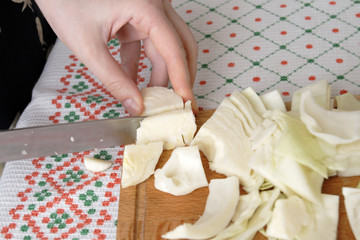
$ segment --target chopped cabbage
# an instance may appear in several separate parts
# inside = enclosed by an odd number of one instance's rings
[[[335,146],[330,144],[320,143],[318,139],[309,132],[304,124],[300,120],[293,117],[288,114],[278,111],[273,111],[272,117],[279,126],[282,132],[281,136],[274,150],[274,154],[288,158],[293,160],[308,167],[318,173],[325,178],[329,177],[328,176],[327,167],[323,164],[325,159],[330,156],[327,154],[335,152]],[[327,151],[323,151],[324,148]]]
[[[270,146],[268,145],[263,145],[258,148],[252,156],[249,162],[249,166],[266,179],[288,196],[296,194],[315,203],[321,203],[321,189],[324,178],[322,176],[308,168],[289,158],[281,156],[274,155]]]
[[[126,145],[124,149],[123,163],[122,172],[122,179],[121,184],[123,188],[138,184],[139,183],[144,181],[151,176],[154,172],[155,168],[162,153],[163,149],[163,142],[155,142],[153,143],[137,145]]]
[[[279,132],[281,132],[280,131],[274,121],[268,119],[264,119],[263,123],[256,128],[253,135],[249,138],[252,142],[252,149],[254,150],[258,148],[261,144],[265,144],[265,143],[269,138],[272,135],[276,135],[275,131]]]
[[[234,214],[239,198],[240,193],[239,190],[239,180],[235,177],[230,177],[223,179],[214,179],[210,181],[209,188],[209,193],[203,215],[193,224],[185,223],[177,227],[173,230],[161,236],[167,239],[180,239],[184,238],[189,239],[207,239],[214,236],[225,228],[229,223]]]
[[[234,104],[243,115],[245,118],[247,122],[247,124],[253,128],[256,128],[263,120],[263,119],[254,109],[251,104],[244,95],[240,92],[235,90],[231,95],[229,99],[233,105]]]
[[[257,93],[250,87],[247,88],[241,92],[248,100],[251,104],[255,111],[261,116],[267,111],[267,110],[263,102]]]
[[[337,104],[337,109],[340,110],[351,111],[355,111],[360,110],[360,101],[355,98],[351,93],[344,93],[346,94],[339,95],[335,97]]]
[[[309,131],[314,135],[332,144],[342,144],[349,143],[360,140],[360,111],[334,111],[326,110],[316,103],[312,96],[310,92],[305,92],[301,95],[300,114],[301,120],[305,123]]]
[[[248,240],[253,239],[257,232],[258,231],[264,227],[270,220],[274,203],[278,197],[279,197],[280,193],[279,189],[275,188],[276,189],[266,191],[262,191],[260,194],[261,202],[260,206],[257,208],[253,216],[249,219],[248,224],[245,230],[230,239],[234,240]]]
[[[181,147],[190,144],[193,138],[197,128],[195,121],[195,118],[192,111],[190,102],[188,101],[185,105],[185,109],[170,111],[150,116],[141,121],[140,127],[137,130],[137,134],[136,144],[146,144],[152,142],[162,141],[164,144],[164,149],[167,150],[173,149],[176,147]]]
[[[356,240],[360,240],[360,183],[357,188],[345,187],[342,188],[342,193],[344,197],[344,202],[347,215],[351,228],[356,239]]]
[[[293,93],[291,105],[291,112],[296,115],[299,115],[300,111],[301,97],[304,92],[311,92],[311,94],[314,98],[314,100],[318,105],[327,110],[331,109],[330,106],[330,97],[331,89],[329,85],[328,84],[327,80],[323,80],[319,81],[301,88]]]
[[[259,206],[261,203],[261,198],[259,194],[259,191],[255,190],[248,194],[240,196],[234,216],[232,218],[231,224],[225,229],[214,237],[212,240],[217,240],[228,239],[242,232],[246,229],[248,221],[253,215],[255,211]]]
[[[224,99],[211,118],[207,120],[199,130],[190,145],[197,145],[207,158],[209,162],[210,169],[227,176],[237,176],[246,191],[250,191],[253,189],[257,189],[262,184],[263,180],[258,174],[254,173],[248,165],[248,161],[252,153],[251,142],[243,127],[242,120],[237,116],[242,114],[228,99]]]
[[[305,202],[297,196],[291,196],[286,199],[278,199],[275,204],[270,222],[267,224],[266,235],[272,237],[282,239],[294,239],[303,227],[309,225],[311,220],[311,215],[308,213]]]
[[[281,95],[278,90],[274,90],[274,91],[269,92],[262,95],[260,97],[264,104],[268,110],[280,110],[278,111],[286,112],[287,110],[284,102]]]
[[[141,89],[141,94],[143,99],[144,105],[144,112],[141,114],[144,116],[149,116],[157,114],[164,112],[175,110],[179,110],[184,108],[184,104],[182,98],[178,95],[171,89],[164,87],[149,87]]]
[[[252,135],[255,128],[256,128],[256,124],[254,120],[255,119],[250,119],[250,120],[243,114],[233,102],[229,97],[228,99],[224,99],[221,104],[222,108],[225,108],[231,110],[231,113],[235,115],[233,116],[234,120],[233,123],[236,124],[240,124],[246,136],[244,137],[248,137]],[[229,118],[231,122],[230,115],[229,117]]]
[[[320,239],[333,240],[337,240],[337,232],[339,216],[339,196],[335,195],[323,194],[321,196],[323,204],[317,204],[309,203],[309,201],[307,205],[308,211],[312,216],[311,221],[307,226],[303,227],[301,231],[297,234],[296,239],[299,240]]]
[[[337,148],[338,151],[336,156],[334,158],[334,162],[339,163],[337,164],[344,167],[341,170],[339,166],[337,173],[338,175],[339,176],[344,177],[359,176],[360,174],[360,141],[358,141],[348,144],[338,145]]]
[[[189,147],[180,147],[175,149],[168,160],[165,164],[162,169],[157,169],[154,174],[155,180],[154,184],[156,189],[178,196],[187,194],[200,187],[208,186],[208,184],[204,170],[201,160],[198,147],[196,146]]]

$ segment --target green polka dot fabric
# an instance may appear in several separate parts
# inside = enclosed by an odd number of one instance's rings
[[[293,91],[309,84],[326,78],[331,85],[333,96],[349,92],[355,95],[360,95],[360,1],[353,0],[191,0],[172,0],[173,6],[186,22],[196,38],[199,47],[198,58],[198,70],[194,91],[200,110],[216,108],[222,100],[236,89],[241,90],[251,86],[259,95],[277,89],[282,95],[285,101],[290,101]],[[23,160],[7,163],[0,181],[0,239],[19,239],[23,240],[46,239],[115,239],[118,214],[118,202],[121,195],[120,191],[123,145],[110,148]],[[17,127],[26,127],[121,117],[128,115],[122,106],[89,70],[61,41],[57,41],[49,57],[43,72],[33,92],[33,99],[20,118]],[[85,155],[114,162],[112,167],[104,172],[95,174],[86,170],[83,164]],[[138,72],[138,87],[142,88],[147,86],[151,71],[151,64],[142,50]],[[108,50],[120,64],[119,50],[121,45],[115,38],[108,42]]]

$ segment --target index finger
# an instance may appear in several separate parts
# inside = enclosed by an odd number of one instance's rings
[[[191,99],[193,111],[197,114],[198,110],[197,105],[193,94],[191,80],[184,47],[181,40],[173,26],[168,20],[164,12],[153,6],[148,8],[146,14],[141,16],[141,21],[136,21],[134,20],[132,24],[138,29],[148,35],[153,45],[158,52],[164,59],[166,63],[170,80],[175,92],[181,96],[186,101]]]

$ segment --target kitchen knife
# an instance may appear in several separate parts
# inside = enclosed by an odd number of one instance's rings
[[[51,125],[47,126],[24,128],[15,129],[4,131],[0,131],[0,162],[7,162],[7,161],[41,157],[90,150],[97,148],[111,147],[133,143],[135,143],[136,133],[136,129],[138,128],[143,117],[120,118],[101,120],[96,120],[72,123]]]

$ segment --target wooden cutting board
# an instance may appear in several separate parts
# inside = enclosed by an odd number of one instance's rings
[[[185,222],[194,223],[203,212],[209,191],[207,187],[200,188],[189,194],[184,196],[174,196],[155,189],[154,184],[154,177],[152,176],[141,184],[120,190],[120,196],[117,227],[117,239],[137,239],[146,240],[161,239],[161,235],[173,229],[177,226]],[[360,176],[346,178],[334,177],[324,181],[322,193],[334,194],[340,196],[340,203],[338,233],[338,240],[348,240],[355,239],[350,227],[346,214],[344,203],[344,199],[341,193],[342,186],[356,187],[360,180]],[[205,156],[201,153],[202,161],[208,181],[215,178],[223,178],[226,177],[210,170],[208,162]],[[196,118],[198,129],[212,114],[214,110],[208,110],[199,112]],[[171,151],[164,151],[156,168],[161,168],[166,162],[171,155]],[[255,237],[256,240],[267,239],[259,233]],[[241,194],[245,193],[241,188]]]

